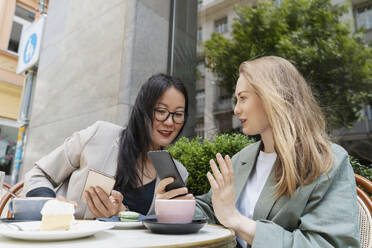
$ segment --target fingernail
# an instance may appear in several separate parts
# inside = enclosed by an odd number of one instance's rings
[[[97,188],[96,187],[96,192],[98,193],[102,192]]]

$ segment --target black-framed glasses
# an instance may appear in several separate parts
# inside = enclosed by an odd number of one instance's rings
[[[171,112],[168,110],[164,108],[155,108],[154,111],[154,116],[156,120],[162,122],[166,121],[169,117],[171,115],[172,115],[172,119],[174,123],[179,124],[183,124],[185,121],[185,112],[183,111],[179,111]]]

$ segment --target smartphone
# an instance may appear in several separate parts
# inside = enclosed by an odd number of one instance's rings
[[[178,188],[185,187],[185,184],[175,164],[173,159],[167,150],[159,150],[157,151],[150,151],[149,150],[148,155],[155,169],[160,180],[161,180],[168,177],[172,177],[174,178],[174,182],[166,186],[166,191],[167,191]]]
[[[89,169],[88,172],[87,178],[85,184],[84,189],[82,192],[81,199],[83,202],[87,202],[84,196],[84,192],[90,188],[91,187],[96,187],[98,186],[102,188],[106,194],[110,195],[113,188],[115,184],[115,178],[102,172],[93,169]]]

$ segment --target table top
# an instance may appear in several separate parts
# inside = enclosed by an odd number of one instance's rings
[[[198,233],[178,235],[160,234],[155,234],[144,228],[138,229],[112,229],[100,232],[88,237],[79,239],[58,241],[31,241],[12,239],[0,235],[0,248],[16,248],[20,247],[24,248],[37,247],[55,247],[84,248],[82,247],[107,248],[134,247],[208,247],[235,247],[236,244],[234,235],[232,231],[221,226],[206,224]]]

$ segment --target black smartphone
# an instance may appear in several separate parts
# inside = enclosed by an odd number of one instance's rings
[[[150,151],[149,150],[148,155],[155,169],[160,180],[161,180],[168,177],[172,177],[174,178],[174,182],[166,186],[166,191],[167,191],[178,188],[185,187],[185,184],[173,160],[173,159],[167,150],[159,150],[157,151]]]

